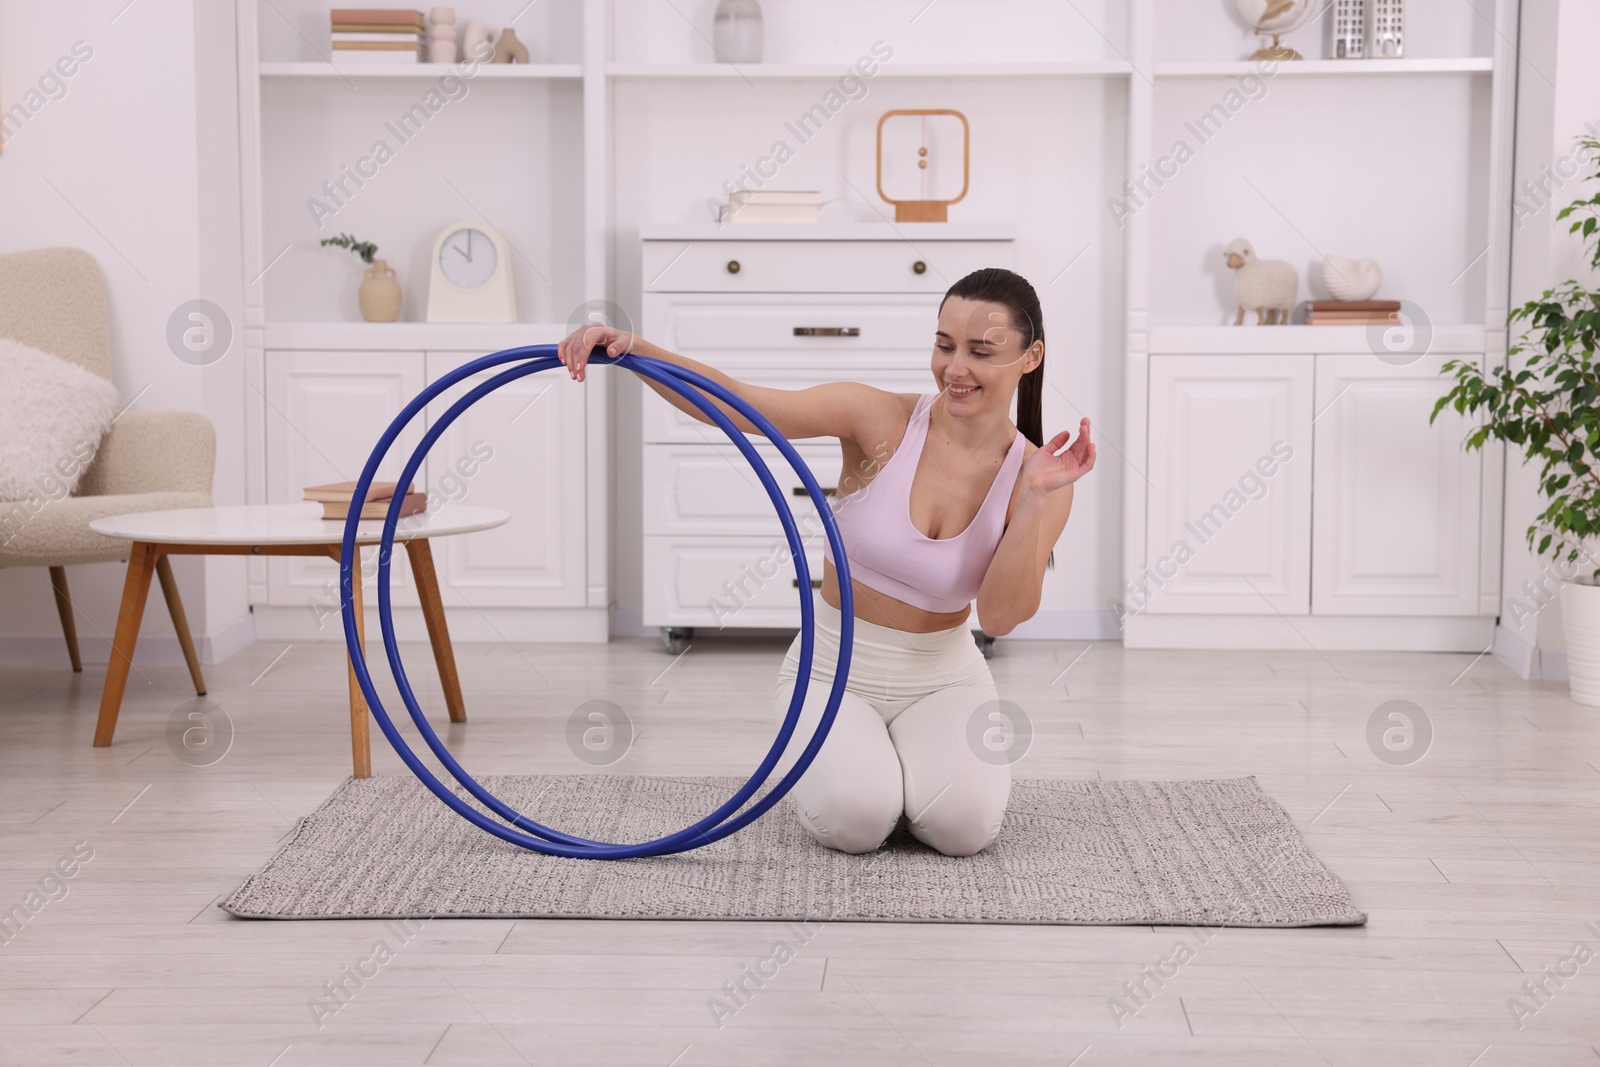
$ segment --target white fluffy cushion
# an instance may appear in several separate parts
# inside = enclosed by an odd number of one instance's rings
[[[0,500],[23,500],[34,494],[56,500],[72,494],[117,413],[118,397],[112,383],[83,367],[12,339],[0,338]]]

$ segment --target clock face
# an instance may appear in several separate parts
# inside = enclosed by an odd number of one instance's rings
[[[470,228],[462,228],[449,235],[440,247],[439,266],[445,280],[462,289],[476,289],[487,283],[495,273],[497,265],[497,249],[491,238],[481,231]]]

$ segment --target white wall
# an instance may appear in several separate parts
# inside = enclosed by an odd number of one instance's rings
[[[44,99],[0,152],[0,252],[62,245],[83,248],[97,259],[108,285],[114,381],[124,402],[144,411],[187,409],[206,411],[219,431],[218,501],[232,501],[242,465],[237,347],[219,363],[202,369],[178,360],[166,343],[167,318],[180,303],[202,296],[216,301],[238,319],[237,141],[231,4],[207,3],[197,17],[194,0],[93,0],[67,5],[0,0],[0,107]],[[67,663],[46,574],[40,567],[0,570],[0,658]],[[201,634],[241,633],[236,621],[247,614],[241,570],[234,561],[181,559],[174,564],[193,628]],[[121,590],[123,565],[110,563],[68,569],[85,660],[105,663]],[[176,657],[176,641],[157,595],[139,649],[145,661]],[[87,56],[71,77],[51,82],[52,67],[77,44]]]
[[[1600,190],[1581,179],[1595,170],[1591,162],[1573,159],[1575,136],[1600,136],[1600,69],[1593,61],[1592,46],[1600,37],[1600,7],[1591,0],[1522,0],[1515,187],[1518,200],[1524,206],[1513,225],[1511,299],[1513,308],[1569,278],[1593,280],[1580,237],[1566,233],[1570,222],[1555,220],[1560,208]],[[1559,601],[1553,594],[1559,582],[1551,558],[1534,556],[1527,547],[1526,530],[1548,503],[1538,490],[1538,465],[1524,465],[1521,454],[1509,447],[1507,456],[1501,627],[1496,653],[1524,674],[1561,679],[1565,672]]]

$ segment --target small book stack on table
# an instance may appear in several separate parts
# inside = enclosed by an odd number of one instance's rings
[[[333,58],[336,63],[369,63],[422,62],[427,42],[423,14],[416,10],[345,8],[330,11]]]
[[[348,481],[310,487],[304,489],[304,500],[322,503],[324,520],[346,520],[357,483]],[[393,495],[398,487],[397,483],[373,481],[360,515],[361,520],[380,520],[386,517]],[[414,486],[408,486],[398,514],[402,517],[424,511],[426,506],[426,494],[414,491]]]
[[[1401,324],[1399,313],[1402,302],[1389,300],[1341,301],[1309,301],[1305,322],[1308,325],[1347,324],[1367,325],[1376,324]]]
[[[741,190],[730,195],[722,210],[722,222],[817,223],[822,199],[820,191],[772,190]]]

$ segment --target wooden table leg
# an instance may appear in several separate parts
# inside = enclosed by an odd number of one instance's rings
[[[353,776],[359,779],[371,777],[371,764],[368,708],[358,680],[352,660],[348,668]],[[354,612],[355,628],[364,654],[364,621],[362,595],[362,572],[359,547],[353,564],[350,600]],[[330,546],[329,553],[336,563],[340,561],[341,546]],[[341,583],[341,610],[343,592]]]
[[[197,695],[206,696],[206,688],[179,591],[171,568],[170,559],[167,555],[160,555],[156,562],[156,573]]]
[[[423,615],[440,677],[451,722],[466,722],[466,717],[460,684],[428,539],[419,537],[405,541],[406,548],[416,582]]]
[[[161,554],[158,545],[133,541],[130,551],[123,594],[114,637],[94,740],[94,747],[108,747],[112,741],[152,577]]]

